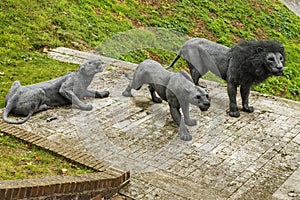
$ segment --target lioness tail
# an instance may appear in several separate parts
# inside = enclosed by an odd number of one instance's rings
[[[13,120],[8,118],[8,116],[11,110],[11,105],[7,105],[5,109],[4,108],[3,116],[2,116],[4,121],[10,124],[21,124],[27,121],[32,116],[33,112],[34,111],[30,111],[28,115],[24,118],[21,120]]]

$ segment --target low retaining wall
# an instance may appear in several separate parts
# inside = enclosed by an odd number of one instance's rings
[[[99,172],[70,176],[58,176],[34,179],[12,180],[0,181],[0,199],[8,200],[13,199],[81,199],[90,199],[94,198],[99,199],[103,197],[109,197],[115,194],[121,186],[128,182],[130,175],[129,171],[126,172],[113,168],[107,166],[102,162],[98,160],[93,156],[85,152],[82,152],[69,146],[53,141],[12,125],[0,121],[0,130],[5,133],[45,149],[49,150],[74,162],[91,168]]]
[[[129,174],[125,173],[118,176],[114,175],[109,176],[107,173],[100,172],[100,173],[83,174],[74,176],[57,176],[45,178],[35,179],[28,179],[12,181],[11,180],[5,181],[0,181],[0,195],[1,199],[36,199],[34,198],[43,199],[91,199],[95,197],[107,197],[111,196],[117,192],[120,187],[128,178]]]

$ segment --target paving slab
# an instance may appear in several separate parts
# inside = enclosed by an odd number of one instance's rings
[[[206,112],[201,112],[198,108],[191,106],[190,110],[192,117],[198,120],[197,126],[188,127],[193,137],[192,141],[187,142],[180,140],[177,127],[172,120],[166,103],[154,104],[151,100],[146,86],[138,91],[133,91],[133,98],[127,98],[120,95],[129,82],[123,73],[132,73],[137,65],[101,56],[91,53],[85,53],[65,48],[57,48],[50,53],[53,58],[75,63],[79,63],[87,59],[98,57],[103,60],[104,72],[96,75],[90,87],[97,90],[110,90],[110,97],[103,99],[86,99],[85,102],[92,104],[94,108],[92,111],[82,111],[70,106],[64,106],[47,110],[36,114],[27,122],[18,127],[57,142],[83,150],[113,167],[126,171],[131,170],[131,181],[119,192],[134,199],[265,199],[300,199],[298,188],[300,188],[299,174],[300,158],[300,103],[275,97],[252,92],[250,96],[250,103],[256,108],[252,114],[241,112],[241,117],[233,118],[228,116],[228,99],[225,85],[205,80],[200,83],[207,85],[211,99],[211,108]],[[242,100],[238,95],[239,106]]]
[[[300,168],[298,168],[281,186],[274,194],[273,196],[278,198],[281,199],[296,199],[296,198],[300,199],[300,189],[299,185],[300,181]],[[286,195],[287,193],[287,197]]]

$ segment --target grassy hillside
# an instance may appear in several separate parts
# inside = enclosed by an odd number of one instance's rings
[[[96,48],[104,42],[120,33],[142,27],[149,27],[162,28],[193,37],[204,37],[228,46],[231,46],[243,39],[276,39],[285,45],[287,53],[287,63],[284,77],[274,77],[254,88],[258,91],[300,101],[300,70],[299,66],[300,60],[300,19],[277,0],[232,0],[228,1],[220,0],[211,1],[205,0],[184,0],[180,1],[172,0],[163,0],[159,1],[153,0],[146,1],[142,0],[103,0],[99,1],[89,0],[41,0],[37,1],[27,0],[2,0],[0,6],[0,107],[4,107],[4,99],[13,81],[18,80],[24,85],[50,79],[64,74],[68,71],[77,69],[76,65],[63,63],[49,59],[45,53],[50,48],[54,48],[58,46],[64,46],[82,50],[91,50]],[[168,65],[176,54],[176,47],[170,50],[140,46],[139,49],[127,51],[118,58],[137,63],[149,57]],[[184,62],[180,62],[180,66],[185,67]]]

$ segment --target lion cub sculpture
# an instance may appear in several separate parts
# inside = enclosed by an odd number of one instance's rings
[[[189,112],[189,104],[192,104],[198,107],[203,111],[207,111],[210,106],[210,102],[208,98],[208,95],[205,89],[199,86],[194,85],[191,78],[185,71],[181,71],[177,73],[170,72],[163,68],[158,62],[148,59],[138,65],[134,73],[133,78],[125,90],[122,94],[123,96],[130,97],[132,96],[131,91],[132,89],[139,90],[143,84],[148,84],[150,92],[153,102],[157,103],[161,103],[162,99],[168,102],[170,110],[171,115],[173,119],[179,127],[180,137],[182,140],[187,141],[191,140],[192,138],[185,124],[191,126],[196,125],[196,119],[190,119]],[[180,108],[182,109],[183,117],[182,117],[180,112]],[[156,92],[160,97],[156,96]]]
[[[81,64],[78,71],[69,73],[61,77],[45,82],[43,82],[27,86],[21,86],[20,81],[15,81],[6,97],[6,106],[3,113],[3,120],[8,123],[19,124],[26,122],[34,113],[45,110],[50,106],[56,106],[68,104],[72,104],[77,106],[83,110],[91,110],[93,105],[86,104],[79,100],[85,97],[90,97],[103,98],[109,95],[109,91],[103,91],[101,92],[88,90],[87,88],[91,82],[95,74],[103,71],[101,67],[101,60],[90,60]],[[14,120],[7,118],[10,113],[27,116],[21,120]]]
[[[253,107],[248,105],[248,101],[250,90],[252,85],[262,82],[272,75],[279,76],[283,74],[283,69],[285,61],[285,54],[284,47],[276,41],[242,41],[232,48],[230,48],[203,38],[193,38],[184,43],[177,56],[168,68],[172,67],[181,56],[185,59],[189,68],[193,80],[196,85],[198,85],[199,78],[209,71],[210,71],[227,81],[227,90],[230,102],[230,108],[229,115],[233,117],[239,117],[240,115],[236,102],[237,86],[240,85],[240,94],[241,92],[243,110],[250,113],[254,111]]]

